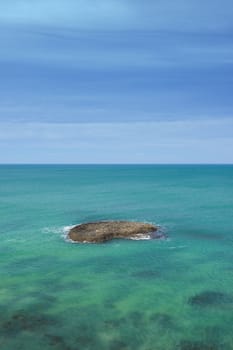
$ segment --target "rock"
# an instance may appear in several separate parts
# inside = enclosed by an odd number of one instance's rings
[[[161,234],[155,234],[158,228],[152,224],[146,223],[137,222],[119,221],[104,221],[102,222],[97,222],[81,224],[74,227],[70,230],[68,234],[68,238],[76,242],[88,242],[93,243],[104,242],[112,239],[119,238],[135,239],[146,238],[161,238]]]

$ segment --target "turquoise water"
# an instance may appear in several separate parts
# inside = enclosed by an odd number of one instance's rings
[[[15,166],[1,165],[0,170],[0,222],[1,226],[0,263],[0,350],[45,350],[89,350],[129,350],[133,349],[148,350],[233,350],[233,166],[161,166],[119,166],[65,166],[61,165]],[[64,239],[65,227],[82,222],[113,219],[145,221],[159,224],[169,238],[165,240],[136,241],[118,240],[103,244],[71,244]]]

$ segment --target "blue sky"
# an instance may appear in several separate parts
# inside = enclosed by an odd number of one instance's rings
[[[233,157],[233,20],[233,6],[230,0],[215,1],[185,0],[164,1],[112,0],[42,0],[38,2],[30,0],[8,0],[0,4],[0,150],[0,163],[233,163]]]

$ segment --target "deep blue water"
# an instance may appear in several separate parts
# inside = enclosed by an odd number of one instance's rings
[[[0,165],[0,222],[1,226],[0,263],[0,350],[44,349],[81,350],[122,350],[202,350],[233,350],[233,165],[129,165]],[[71,244],[64,239],[64,233],[68,226],[83,222],[120,219],[151,222],[159,225],[168,236],[167,240],[151,240],[143,241],[117,240],[104,244]]]

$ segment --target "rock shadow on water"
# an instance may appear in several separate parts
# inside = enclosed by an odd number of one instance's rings
[[[233,302],[233,298],[229,295],[223,292],[213,291],[206,290],[193,296],[188,299],[188,303],[193,306],[198,306],[202,307],[215,306],[221,305],[228,304]]]
[[[176,350],[220,350],[220,349],[218,345],[213,343],[208,343],[200,341],[182,340],[178,346]]]

